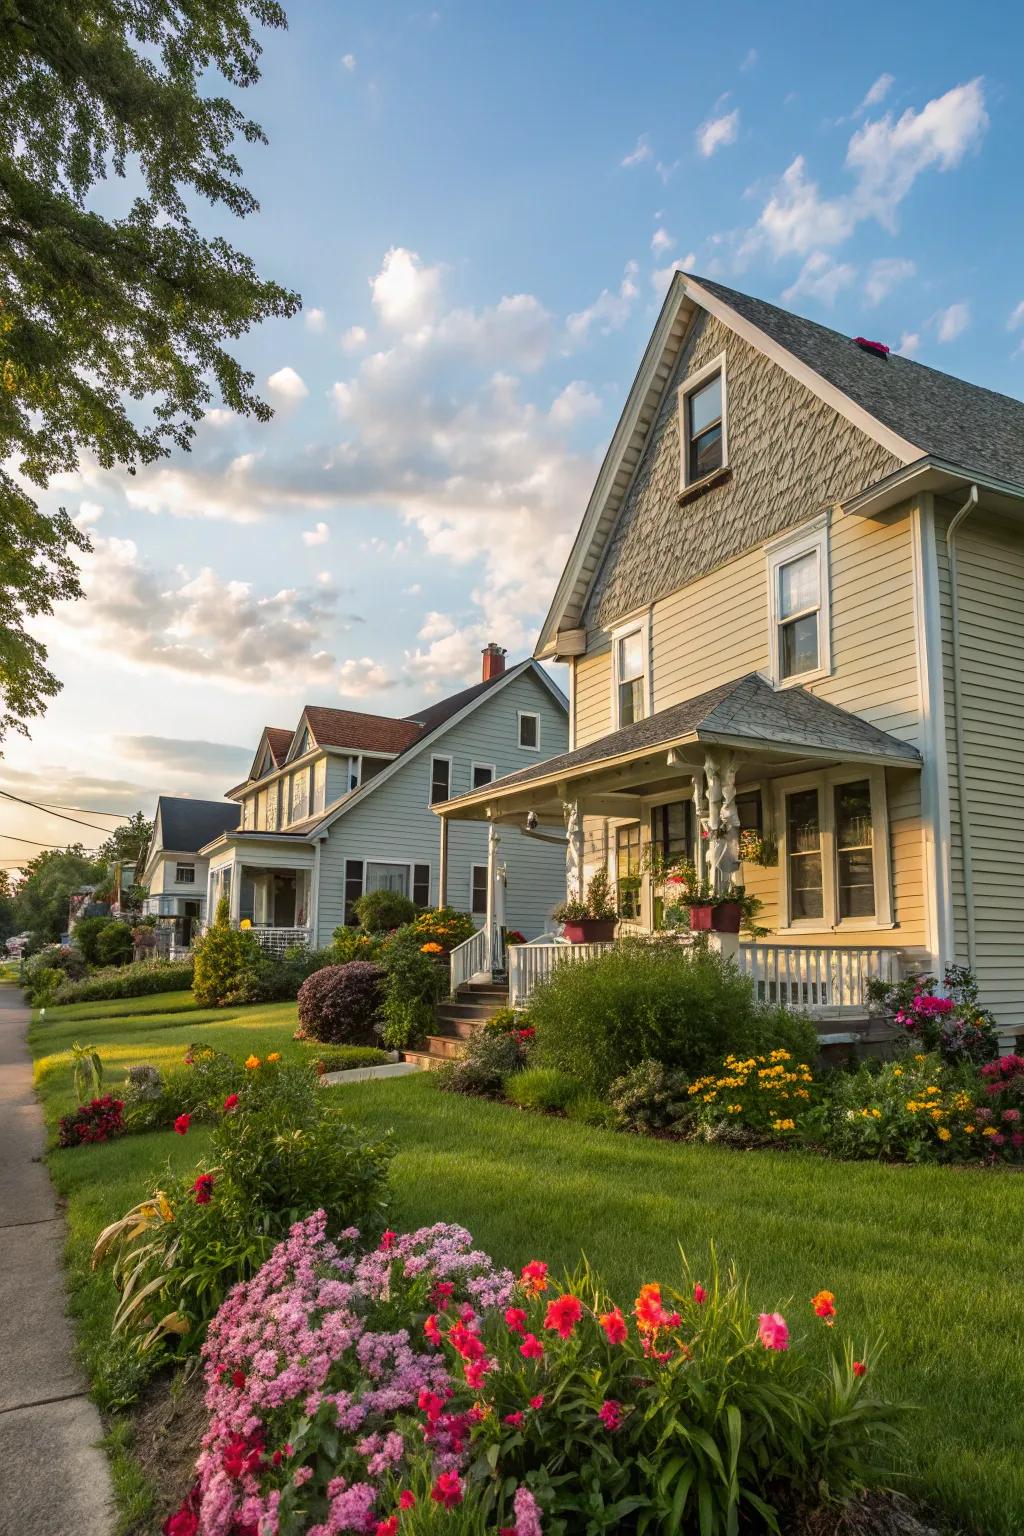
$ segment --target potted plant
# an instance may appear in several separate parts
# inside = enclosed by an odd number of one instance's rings
[[[571,898],[556,908],[553,914],[555,920],[562,923],[564,937],[574,943],[608,942],[614,938],[617,915],[616,905],[611,892],[607,870],[599,869],[587,885],[585,899]]]
[[[665,874],[666,900],[672,908],[687,915],[690,931],[703,932],[739,933],[742,927],[749,932],[757,932],[754,921],[762,904],[757,898],[748,896],[741,887],[730,887],[724,892],[716,892],[709,880],[698,878],[694,865],[688,861],[682,860],[674,864]]]

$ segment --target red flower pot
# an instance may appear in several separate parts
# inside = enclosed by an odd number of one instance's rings
[[[741,926],[742,910],[740,903],[730,901],[715,905],[707,904],[695,904],[690,907],[690,930],[700,932],[713,931],[725,933],[738,934]]]
[[[690,905],[689,914],[691,931],[710,931],[712,927],[712,920],[714,909],[710,904]]]
[[[614,939],[616,919],[585,919],[575,922],[567,922],[563,924],[563,936],[572,943],[588,943],[609,942]]]

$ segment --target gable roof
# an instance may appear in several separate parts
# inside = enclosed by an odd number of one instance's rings
[[[935,458],[973,474],[1010,482],[1024,491],[1024,403],[963,381],[906,358],[868,353],[852,338],[716,282],[680,272],[675,273],[603,463],[535,649],[537,658],[559,654],[558,631],[578,627],[590,592],[645,449],[692,321],[700,309],[713,315],[885,449],[903,466]]]
[[[294,734],[290,728],[278,728],[267,726],[264,730],[264,735],[269,746],[275,765],[279,767],[284,763]]]
[[[420,727],[413,722],[379,715],[320,706],[307,705],[303,711],[303,716],[318,746],[351,748],[369,752],[377,751],[388,754],[400,753],[413,743],[420,733]]]
[[[418,725],[423,732],[432,731],[450,719],[462,709],[482,698],[485,693],[499,683],[506,673],[502,673],[498,676],[471,686],[457,693],[424,708],[406,719]]]
[[[553,777],[563,777],[598,763],[641,754],[646,750],[693,741],[705,744],[755,744],[857,760],[868,759],[912,766],[922,761],[915,747],[799,686],[776,690],[758,672],[752,672],[607,734],[581,747],[494,781],[483,789],[445,803],[450,806]]]
[[[237,804],[227,801],[205,801],[181,797],[160,796],[156,803],[161,832],[161,849],[197,853],[206,844],[221,833],[232,829],[238,824],[240,809]]]

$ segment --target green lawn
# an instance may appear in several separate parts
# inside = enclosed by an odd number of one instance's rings
[[[677,1243],[702,1263],[711,1244],[749,1273],[756,1307],[784,1310],[798,1334],[820,1348],[825,1336],[812,1317],[807,1300],[822,1287],[836,1292],[841,1320],[859,1341],[884,1338],[886,1352],[872,1375],[885,1393],[914,1405],[907,1424],[917,1489],[971,1533],[1005,1536],[1024,1530],[1024,1463],[1020,1455],[1020,1403],[1024,1402],[1023,1181],[1011,1173],[833,1163],[803,1153],[747,1153],[622,1136],[438,1092],[428,1076],[367,1082],[328,1090],[347,1116],[374,1134],[393,1128],[396,1146],[393,1225],[400,1229],[444,1219],[463,1223],[500,1262],[516,1266],[535,1256],[556,1267],[573,1266],[584,1251],[625,1306],[643,1279],[674,1277]],[[176,1060],[189,1040],[200,1038],[240,1056],[272,1049],[293,1052],[294,1004],[187,1013],[169,1011],[167,997],[160,1012],[117,1004],[49,1011],[30,1036],[49,1117],[71,1103],[69,1068],[53,1058],[75,1038],[97,1045],[106,1064]],[[68,1202],[70,1284],[87,1359],[101,1359],[113,1301],[108,1276],[88,1274],[88,1253],[98,1228],[140,1198],[170,1159],[176,1170],[190,1167],[205,1149],[206,1133],[193,1130],[185,1140],[168,1133],[133,1137],[111,1145],[51,1154],[51,1173]]]

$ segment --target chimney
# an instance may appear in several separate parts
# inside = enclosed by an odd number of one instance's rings
[[[502,675],[505,670],[505,663],[506,649],[491,641],[482,651],[483,662],[482,667],[482,681],[488,682]]]

